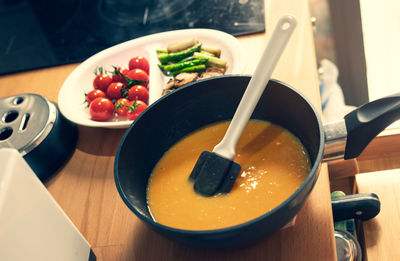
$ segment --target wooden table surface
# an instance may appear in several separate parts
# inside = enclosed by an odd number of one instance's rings
[[[174,243],[156,234],[140,221],[124,204],[117,191],[114,181],[113,172],[114,156],[124,130],[93,128],[79,126],[79,138],[75,152],[66,165],[45,184],[53,196],[91,245],[98,260],[325,260],[336,260],[336,255],[333,231],[333,224],[327,167],[323,164],[318,181],[307,202],[297,216],[294,226],[280,231],[252,246],[240,249],[211,251],[194,249]],[[266,33],[239,37],[245,48],[247,56],[247,62],[245,73],[252,73],[274,25],[281,15],[288,13],[292,14],[298,19],[298,25],[290,41],[273,74],[273,78],[281,80],[298,89],[319,108],[320,104],[318,88],[317,68],[307,0],[265,0]],[[9,75],[0,77],[0,97],[24,93],[36,93],[44,96],[52,101],[57,102],[58,92],[64,80],[73,71],[77,64],[68,65]]]

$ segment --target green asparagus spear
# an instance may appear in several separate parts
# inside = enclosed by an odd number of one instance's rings
[[[169,53],[177,52],[181,51],[193,46],[198,43],[198,40],[197,40],[193,38],[189,38],[191,39],[186,39],[179,42],[173,43],[168,45],[167,49]]]
[[[180,62],[184,62],[189,61],[197,59],[196,58],[192,56],[187,56],[189,57],[183,58],[183,59],[178,61],[180,64]]]
[[[186,67],[180,70],[176,71],[173,72],[172,75],[174,77],[180,73],[185,72],[195,72],[202,71],[206,69],[206,65],[205,64],[201,64],[199,65],[195,65],[190,67]]]
[[[216,47],[206,46],[207,45],[202,45],[201,50],[201,51],[205,51],[206,52],[211,53],[216,56],[219,57],[220,57],[221,53],[221,49]]]
[[[194,46],[179,52],[173,53],[164,54],[164,53],[159,54],[158,58],[162,64],[165,64],[171,61],[175,61],[180,60],[186,57],[193,55],[193,53],[194,53],[200,50],[201,46],[201,43],[195,45]]]
[[[194,59],[194,60],[182,62],[175,63],[162,66],[162,69],[165,71],[176,71],[182,69],[186,67],[191,67],[195,65],[204,64],[206,63],[208,59]]]
[[[218,57],[214,54],[206,51],[200,50],[200,53],[210,56],[214,57]]]
[[[211,66],[222,67],[226,67],[227,62],[226,61],[219,58],[207,55],[202,53],[196,52],[193,55],[193,57],[200,59],[203,58],[208,58],[207,65]]]

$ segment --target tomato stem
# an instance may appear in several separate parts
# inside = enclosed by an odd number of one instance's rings
[[[94,72],[95,76],[100,75],[98,74],[102,74],[106,72],[102,66],[99,66],[95,68]]]
[[[88,93],[84,93],[85,98],[83,102],[83,104],[87,103],[88,107],[89,105],[87,101],[87,99]]]
[[[121,73],[119,69],[117,67],[113,66],[114,70],[114,73],[116,73],[122,77],[127,83],[126,87],[129,89],[131,87],[138,84],[142,84],[146,82],[144,81],[133,79],[131,79],[125,75]]]
[[[128,112],[136,111],[138,106],[137,101],[137,97],[132,105],[122,105],[124,106],[130,109],[129,110]]]

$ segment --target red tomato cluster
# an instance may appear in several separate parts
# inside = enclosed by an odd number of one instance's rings
[[[137,56],[130,59],[128,64],[128,68],[124,67],[114,67],[114,71],[110,74],[104,71],[101,67],[96,70],[96,76],[93,81],[93,87],[95,88],[86,94],[86,102],[88,102],[91,119],[97,121],[106,121],[110,119],[114,116],[121,117],[125,117],[129,120],[133,120],[137,118],[139,114],[147,108],[149,99],[149,91],[148,87],[149,81],[149,62],[144,56]]]

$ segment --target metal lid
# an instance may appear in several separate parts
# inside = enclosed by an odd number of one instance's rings
[[[334,233],[335,237],[336,243],[337,261],[361,261],[362,259],[362,255],[361,248],[358,242],[351,233],[348,232],[340,229],[335,229]]]
[[[57,117],[57,109],[54,104],[50,102],[45,98],[39,95],[33,94],[21,94],[0,99],[0,148],[7,147],[12,147],[18,150],[23,155],[27,154],[42,142],[50,132],[54,124]]]

